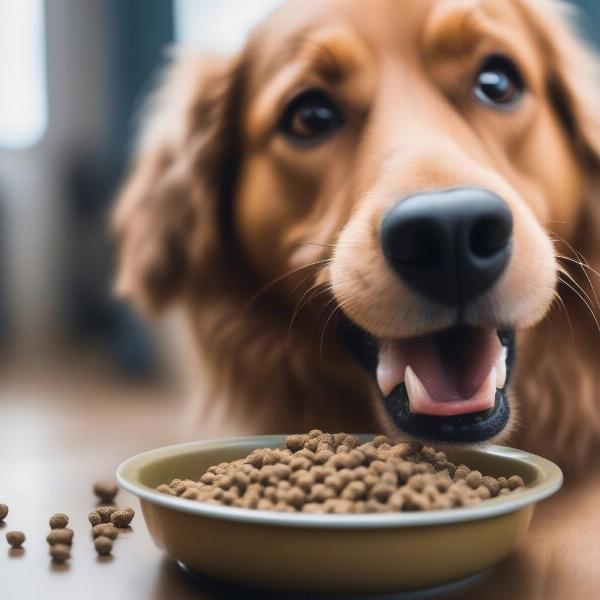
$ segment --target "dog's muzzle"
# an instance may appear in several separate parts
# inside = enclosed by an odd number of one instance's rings
[[[481,442],[496,436],[507,424],[510,412],[506,388],[514,358],[514,331],[463,324],[462,316],[469,303],[492,287],[509,264],[512,241],[512,215],[506,203],[495,194],[479,188],[457,188],[415,194],[395,204],[383,218],[380,231],[381,248],[390,268],[406,285],[441,309],[456,309],[456,321],[453,327],[413,338],[376,338],[354,325],[346,328],[346,336],[349,344],[361,362],[375,377],[389,415],[400,430],[418,437],[449,442]]]

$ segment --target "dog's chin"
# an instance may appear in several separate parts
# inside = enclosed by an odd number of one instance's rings
[[[515,358],[515,335],[512,329],[491,329],[454,327],[418,338],[407,340],[380,340],[353,324],[348,323],[344,328],[344,336],[351,351],[378,384],[382,410],[387,429],[422,440],[447,444],[479,444],[501,439],[510,421],[511,411],[508,389]]]
[[[510,419],[510,406],[506,389],[497,389],[495,393],[494,406],[486,410],[458,415],[442,417],[411,413],[410,402],[405,384],[401,384],[394,389],[392,393],[382,399],[389,418],[397,429],[404,433],[421,440],[463,444],[488,442],[499,437],[505,429]]]

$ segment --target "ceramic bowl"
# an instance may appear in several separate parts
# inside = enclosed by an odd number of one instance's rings
[[[201,441],[156,449],[130,458],[118,468],[117,477],[121,486],[139,498],[147,527],[157,545],[191,571],[235,585],[292,592],[327,594],[383,594],[409,590],[422,590],[472,580],[509,554],[528,529],[536,503],[556,492],[562,484],[562,474],[559,468],[548,460],[523,451],[496,446],[484,450],[464,449],[447,451],[449,459],[494,476],[521,475],[527,487],[522,493],[486,500],[475,506],[422,512],[337,515],[281,513],[211,505],[158,493],[154,488],[175,478],[197,480],[209,466],[243,457],[258,447],[284,447],[284,435]],[[372,437],[360,435],[364,442]]]

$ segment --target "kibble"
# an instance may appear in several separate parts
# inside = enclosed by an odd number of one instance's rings
[[[466,478],[466,482],[472,489],[476,489],[480,487],[482,483],[483,479],[481,472],[477,470],[473,470],[468,474]]]
[[[91,534],[94,539],[101,536],[107,537],[112,540],[116,539],[119,533],[118,528],[111,523],[104,524],[103,522],[92,527]]]
[[[94,544],[97,553],[101,556],[107,555],[112,552],[113,542],[110,538],[104,536],[100,536],[95,539]]]
[[[107,480],[96,482],[93,486],[93,492],[98,498],[101,502],[112,503],[118,492],[118,487],[115,482]]]
[[[518,475],[514,475],[509,478],[508,477],[507,483],[508,489],[512,491],[516,490],[516,489],[524,487],[524,483],[522,478]]]
[[[525,487],[520,476],[494,478],[462,464],[456,465],[448,460],[445,453],[415,442],[395,441],[385,436],[376,436],[372,442],[361,444],[357,437],[344,433],[329,434],[316,429],[306,433],[286,437],[285,449],[256,449],[247,458],[211,466],[198,481],[174,479],[170,484],[160,484],[157,491],[191,500],[244,508],[283,512],[300,512],[316,514],[378,513],[397,511],[421,511],[470,506],[494,497],[508,495]],[[109,520],[117,526],[126,526],[133,516],[132,508],[130,513],[121,510],[112,512]],[[94,524],[93,535],[102,537],[102,525]],[[103,522],[103,514],[93,518]]]
[[[74,533],[72,529],[66,528],[56,528],[51,530],[46,539],[49,545],[54,545],[58,544],[63,545],[71,545],[72,543]]]
[[[62,529],[66,527],[69,521],[69,517],[63,513],[56,513],[50,518],[49,523],[51,529]]]
[[[88,515],[88,519],[91,525],[94,526],[102,523],[102,518],[98,512],[97,511],[93,511]],[[173,495],[175,495],[174,492]],[[161,491],[163,490],[158,490]]]
[[[9,510],[8,506],[6,504],[0,503],[0,522],[2,522],[8,514]]]
[[[101,523],[106,523],[110,522],[110,519],[113,513],[118,510],[116,506],[99,506],[96,510],[101,519]],[[182,488],[181,493],[185,490]]]
[[[54,562],[62,563],[70,559],[71,555],[71,549],[70,545],[59,543],[56,544],[51,546],[50,551],[49,551],[52,558]]]
[[[110,518],[110,522],[115,526],[119,528],[124,528],[129,526],[135,514],[134,510],[131,507],[123,510],[117,510],[111,513]],[[237,498],[237,494],[231,489],[223,494],[222,498],[226,504],[230,504]]]
[[[6,539],[9,545],[14,548],[20,548],[25,541],[26,537],[24,533],[20,531],[11,531],[6,533]]]

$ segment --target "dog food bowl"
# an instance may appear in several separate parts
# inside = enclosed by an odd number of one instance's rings
[[[562,473],[556,465],[531,453],[493,445],[486,450],[460,449],[446,451],[449,459],[494,476],[521,475],[527,486],[521,493],[486,500],[475,506],[422,512],[338,515],[271,512],[205,504],[160,493],[153,488],[175,478],[197,480],[210,465],[241,458],[261,447],[285,447],[285,435],[276,435],[204,441],[165,447],[134,456],[119,466],[117,476],[120,486],[139,497],[146,524],[156,544],[188,570],[215,579],[239,586],[315,594],[368,595],[395,593],[408,590],[441,589],[464,581],[471,582],[507,555],[526,533],[537,502],[555,493],[562,485]],[[361,441],[369,441],[373,436],[359,435]]]

